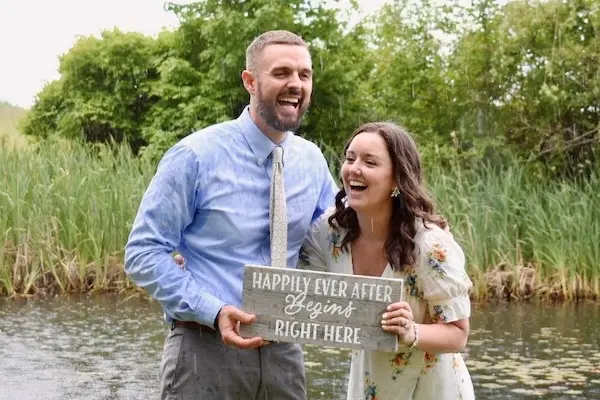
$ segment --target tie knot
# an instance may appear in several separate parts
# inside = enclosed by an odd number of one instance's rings
[[[283,150],[281,146],[277,146],[273,149],[272,154],[273,152],[273,162],[282,163],[283,161]]]

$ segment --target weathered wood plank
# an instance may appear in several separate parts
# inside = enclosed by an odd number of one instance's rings
[[[302,343],[326,346],[367,349],[394,352],[398,351],[396,336],[383,330],[381,326],[381,317],[389,303],[403,300],[403,280],[339,274],[251,265],[245,267],[243,286],[243,310],[257,315],[257,321],[251,325],[241,325],[240,334],[245,337],[261,336],[265,340]]]

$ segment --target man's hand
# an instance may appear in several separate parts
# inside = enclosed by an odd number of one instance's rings
[[[242,338],[239,334],[239,327],[241,323],[248,324],[252,323],[256,320],[256,315],[246,313],[231,305],[226,305],[219,312],[217,320],[218,328],[221,334],[224,343],[233,346],[243,349],[259,347],[271,343],[267,341],[263,341],[261,337],[256,337],[248,339]],[[185,258],[178,254],[174,258],[177,265],[182,269],[184,268]]]
[[[448,222],[443,230],[447,233],[453,238],[453,235],[450,229],[450,226]]]
[[[259,347],[267,343],[260,337],[244,338],[239,335],[239,327],[241,323],[250,324],[254,322],[256,318],[256,315],[247,313],[231,305],[224,305],[221,309],[218,315],[217,320],[218,328],[221,334],[224,343],[241,349],[247,349]]]

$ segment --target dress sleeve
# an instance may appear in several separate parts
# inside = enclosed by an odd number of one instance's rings
[[[329,259],[331,252],[330,229],[328,219],[334,210],[328,209],[318,218],[313,222],[300,250],[299,265],[300,268],[326,272],[328,271]]]
[[[428,305],[428,310],[433,322],[442,322],[447,323],[452,322],[470,317],[471,307],[469,292],[472,287],[472,283],[465,270],[465,258],[463,250],[454,239],[451,234],[437,227],[425,231],[417,242],[420,251],[419,256],[419,265],[417,277],[417,285]]]

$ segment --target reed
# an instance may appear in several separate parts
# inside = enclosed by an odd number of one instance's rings
[[[37,145],[29,145],[16,151],[0,147],[0,289],[0,295],[11,296],[73,292],[133,290],[134,286],[125,276],[122,269],[123,249],[141,197],[156,168],[155,164],[134,157],[126,146],[93,146],[57,140],[49,140]],[[600,247],[597,243],[600,230],[600,168],[584,183],[552,182],[535,179],[518,163],[500,169],[482,167],[472,171],[455,168],[427,167],[427,182],[441,213],[450,220],[452,232],[464,249],[468,259],[468,271],[474,282],[473,299],[510,298],[524,299],[535,296],[548,299],[571,300],[600,297]],[[324,148],[335,176],[338,172],[339,159],[332,149]]]
[[[449,218],[453,233],[462,246],[467,256],[469,272],[474,282],[473,297],[480,300],[492,297],[525,299],[537,295],[544,298],[572,300],[586,298],[600,298],[600,268],[598,264],[600,249],[597,242],[600,232],[600,171],[600,167],[584,182],[547,181],[536,179],[519,164],[515,163],[501,169],[482,166],[474,171],[467,172],[458,168],[449,169],[429,168],[428,183],[441,213]]]
[[[154,166],[134,158],[127,147],[89,146],[67,141],[48,141],[36,146],[29,146],[19,151],[0,150],[0,213],[3,217],[0,221],[0,280],[0,294],[8,295],[56,292],[122,289],[131,286],[122,271],[123,248],[141,196],[154,170]]]

